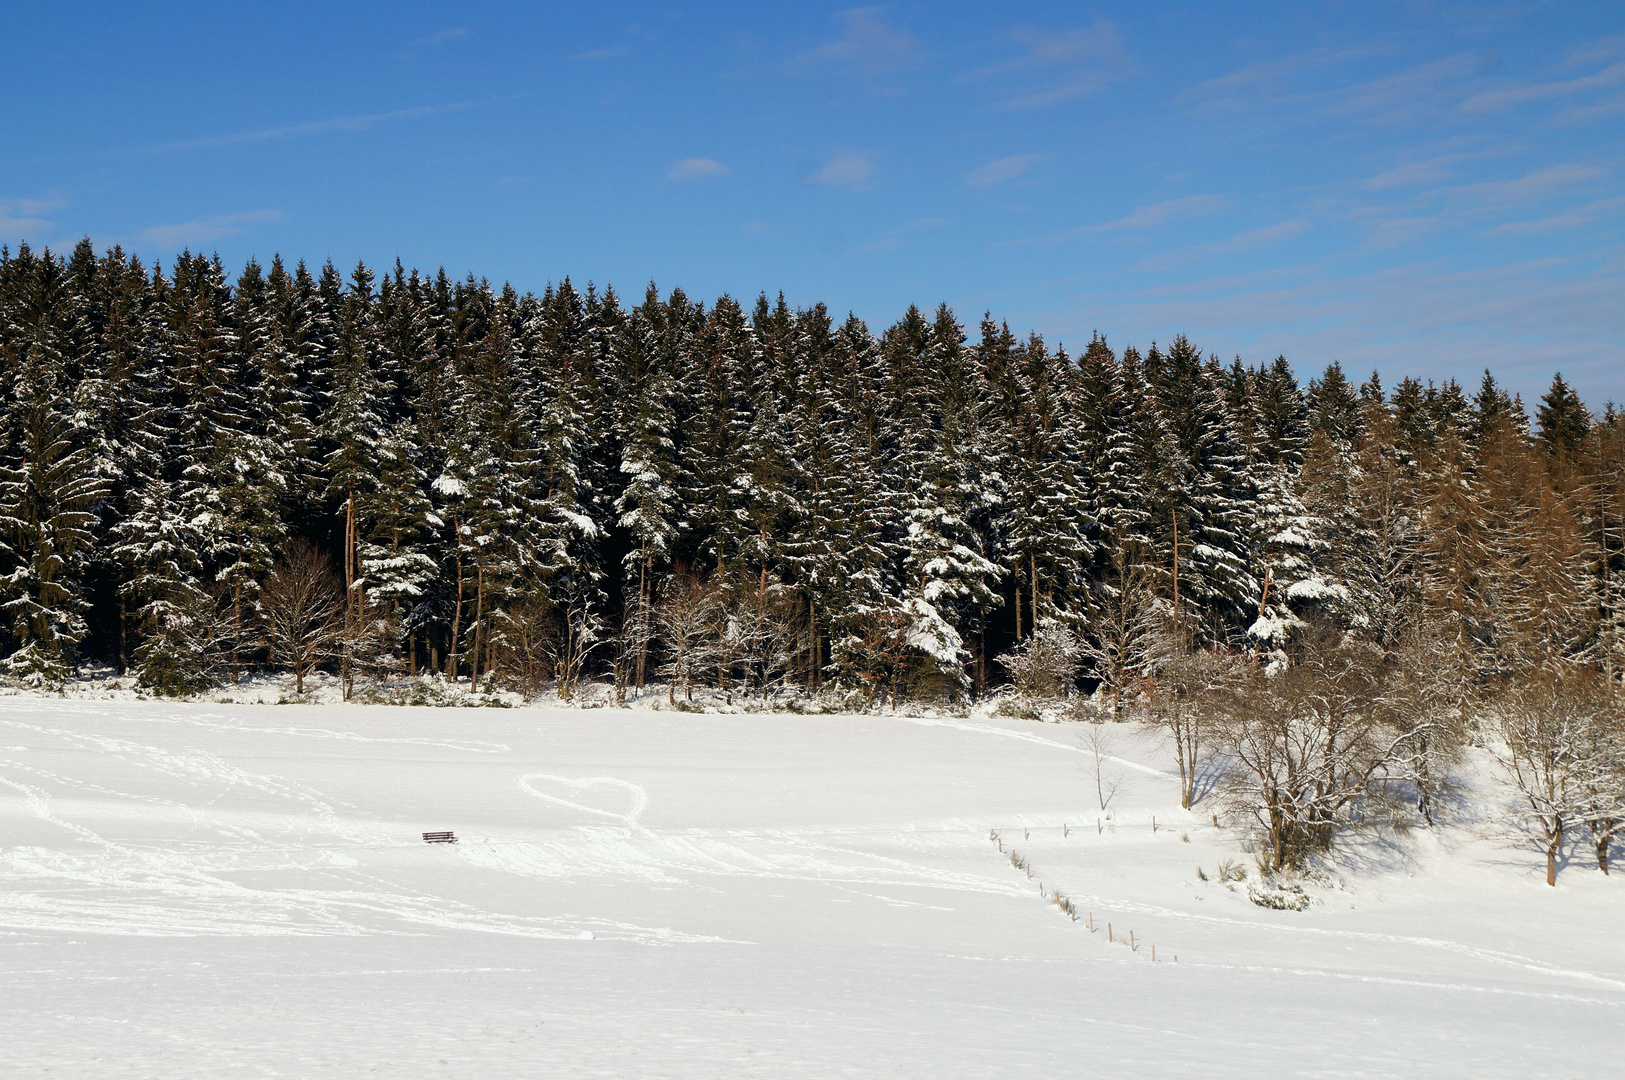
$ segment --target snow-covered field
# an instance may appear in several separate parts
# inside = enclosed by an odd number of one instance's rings
[[[649,712],[177,704],[0,698],[0,1072],[7,1076],[930,1077],[1137,1075],[1584,1076],[1615,1069],[1625,1045],[1625,879],[1605,879],[1579,855],[1548,890],[1540,860],[1494,809],[1503,796],[1485,776],[1445,828],[1371,837],[1341,857],[1306,912],[1265,910],[1216,880],[1221,859],[1252,865],[1204,808],[1183,813],[1159,743],[1122,726],[1103,772],[1116,791],[1103,814],[1077,727],[1012,721]],[[1075,900],[1079,923],[1040,896],[1040,886]],[[455,829],[459,845],[424,845],[420,832]],[[1014,869],[999,843],[1029,860],[1033,879]]]

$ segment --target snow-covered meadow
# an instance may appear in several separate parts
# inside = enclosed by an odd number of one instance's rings
[[[732,1077],[1138,1075],[1583,1076],[1608,1068],[1625,1048],[1625,879],[1602,877],[1579,852],[1549,890],[1541,860],[1500,809],[1509,797],[1486,770],[1475,773],[1440,829],[1370,834],[1339,853],[1304,912],[1268,910],[1248,900],[1253,864],[1204,806],[1181,812],[1168,755],[1154,737],[1117,725],[1099,777],[1111,800],[1103,813],[1080,726],[991,718],[689,714],[601,709],[463,709],[167,703],[16,697],[0,699],[0,1056],[6,1076]],[[425,845],[421,832],[455,830],[458,845]],[[1219,881],[1224,859],[1248,869],[1248,881]],[[1077,906],[1077,923],[1047,899],[1057,889]]]

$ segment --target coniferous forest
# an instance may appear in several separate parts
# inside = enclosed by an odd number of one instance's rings
[[[67,259],[21,247],[0,262],[0,368],[5,406],[0,478],[6,674],[32,684],[60,683],[88,660],[112,665],[160,693],[189,693],[252,670],[334,671],[345,680],[397,671],[571,694],[581,678],[758,693],[781,687],[861,693],[869,701],[980,696],[993,684],[1059,680],[1056,690],[1132,695],[1171,641],[1280,660],[1295,641],[1333,625],[1387,651],[1427,626],[1482,681],[1531,664],[1578,664],[1614,675],[1621,652],[1616,578],[1625,564],[1625,424],[1611,406],[1596,420],[1558,376],[1530,420],[1488,374],[1472,394],[1456,384],[1355,382],[1335,364],[1303,384],[1283,357],[1255,367],[1206,356],[1187,338],[1121,349],[1100,335],[1073,354],[986,317],[969,329],[946,307],[909,311],[885,331],[761,295],[750,306],[649,291],[636,303],[564,280],[539,296],[444,274],[249,263],[233,278],[217,258],[183,254],[166,270],[82,241]]]
[[[1625,725],[1619,709],[1622,641],[1618,577],[1625,566],[1625,421],[1610,404],[1597,420],[1559,375],[1530,417],[1486,372],[1480,386],[1350,379],[1335,363],[1303,385],[1284,357],[1257,366],[1205,356],[1188,338],[1118,349],[1097,333],[1076,355],[986,317],[970,332],[947,307],[909,311],[877,336],[862,321],[759,296],[749,310],[725,295],[710,306],[651,286],[636,306],[566,279],[538,296],[467,277],[249,263],[232,281],[219,259],[183,253],[166,271],[82,241],[67,259],[21,247],[0,257],[0,527],[6,637],[0,675],[17,685],[60,687],[87,663],[113,668],[153,694],[189,695],[254,674],[291,678],[295,701],[318,671],[351,695],[400,684],[452,694],[552,691],[570,701],[590,683],[619,703],[659,686],[666,700],[850,709],[930,702],[956,709],[995,692],[1012,715],[1143,720],[1173,745],[1185,808],[1221,784],[1230,811],[1255,825],[1266,866],[1292,867],[1374,813],[1432,820],[1453,760],[1472,741],[1495,748],[1555,871],[1565,835],[1589,831],[1601,869],[1625,823]]]

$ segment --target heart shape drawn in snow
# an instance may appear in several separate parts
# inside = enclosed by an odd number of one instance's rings
[[[531,773],[518,778],[517,783],[526,793],[543,800],[572,810],[619,822],[630,828],[644,831],[638,820],[648,801],[647,793],[641,786],[611,777],[593,777],[571,778],[542,773]]]

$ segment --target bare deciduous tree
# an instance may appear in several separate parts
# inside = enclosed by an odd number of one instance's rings
[[[1380,797],[1391,753],[1399,739],[1381,726],[1376,705],[1380,653],[1370,644],[1356,641],[1330,626],[1311,626],[1295,645],[1293,661],[1282,671],[1256,673],[1225,700],[1219,735],[1232,764],[1226,777],[1226,794],[1233,811],[1258,823],[1265,842],[1264,863],[1276,870],[1298,867],[1309,854],[1330,847],[1336,827],[1352,823],[1354,811],[1369,799]]]
[[[1150,670],[1144,702],[1146,714],[1165,731],[1173,745],[1180,779],[1181,806],[1188,810],[1198,798],[1197,784],[1202,768],[1212,715],[1226,697],[1249,677],[1252,667],[1245,657],[1218,647],[1193,648],[1184,634],[1171,623],[1164,623],[1145,646]]]
[[[1111,798],[1104,793],[1108,787],[1115,793],[1120,782],[1120,776],[1106,773],[1105,762],[1114,748],[1115,739],[1104,723],[1094,722],[1085,725],[1078,738],[1078,747],[1091,755],[1089,766],[1097,791],[1097,802],[1102,811],[1106,810]]]
[[[561,699],[568,701],[574,698],[589,657],[604,644],[604,628],[602,619],[585,599],[576,599],[565,605],[560,616],[560,631],[546,646],[558,693]]]
[[[706,656],[706,644],[715,632],[718,599],[715,588],[695,574],[687,572],[677,575],[668,583],[654,612],[654,622],[666,659],[657,672],[668,681],[668,700],[675,705],[678,693],[691,700],[693,683],[702,676],[701,666]]]
[[[334,656],[339,647],[343,627],[340,619],[343,591],[326,555],[301,538],[284,544],[280,559],[262,589],[260,602],[263,624],[273,663],[291,668],[295,675],[297,692],[304,693],[304,679],[312,669]]]
[[[740,676],[747,689],[753,684],[763,698],[787,676],[795,661],[797,629],[794,613],[774,584],[758,585],[739,597],[727,614],[727,625],[722,628],[723,639],[719,645],[719,664],[738,665]]]
[[[498,677],[529,697],[537,695],[553,673],[553,659],[559,633],[557,610],[545,597],[530,595],[503,606],[493,617],[494,635],[501,643],[497,672]]]
[[[1612,734],[1619,722],[1615,698],[1602,678],[1584,669],[1555,667],[1532,671],[1489,702],[1486,711],[1499,738],[1497,757],[1528,807],[1528,817],[1545,847],[1547,885],[1556,885],[1558,860],[1569,831],[1595,821],[1611,841],[1615,827],[1604,822],[1619,817],[1623,792],[1619,785],[1617,751]],[[1607,868],[1606,842],[1600,849],[1599,865]]]
[[[1397,778],[1408,781],[1415,789],[1417,810],[1430,827],[1434,822],[1434,807],[1445,780],[1445,768],[1457,758],[1467,737],[1465,701],[1469,692],[1472,665],[1450,629],[1418,607],[1402,628],[1395,629],[1393,647],[1386,653],[1382,667],[1379,718],[1399,739],[1395,744],[1389,768]]]
[[[1060,622],[1046,618],[1040,621],[1034,632],[1015,649],[997,658],[997,662],[1009,672],[1018,694],[1029,702],[1051,701],[1066,696],[1082,665],[1078,640],[1071,630]]]
[[[1132,562],[1130,548],[1121,545],[1113,557],[1113,572],[1098,584],[1094,614],[1078,644],[1080,657],[1085,660],[1111,696],[1114,713],[1120,713],[1157,654],[1167,615],[1145,570]]]

